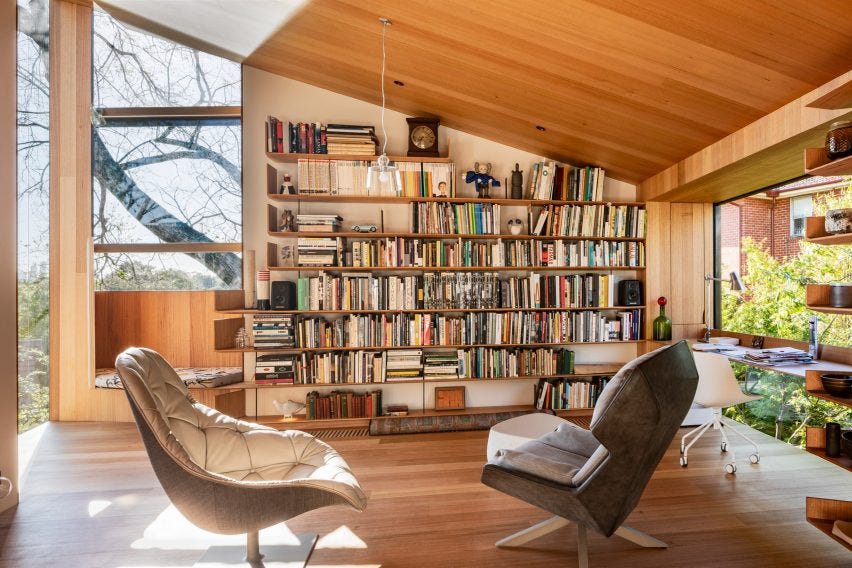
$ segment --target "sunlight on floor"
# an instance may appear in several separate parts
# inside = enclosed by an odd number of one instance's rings
[[[91,500],[88,505],[88,511],[89,517],[94,517],[98,514],[106,509],[112,504],[111,501],[103,500]]]
[[[50,426],[50,422],[46,422],[23,433],[18,436],[19,486],[22,490],[26,482],[27,474],[36,449],[45,433]]]
[[[362,540],[348,527],[344,525],[326,535],[320,537],[315,549],[367,549],[366,543]]]

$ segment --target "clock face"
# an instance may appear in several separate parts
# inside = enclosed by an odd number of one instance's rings
[[[413,144],[420,149],[426,149],[430,148],[435,144],[436,140],[435,134],[432,129],[424,125],[419,125],[412,129],[410,137]]]

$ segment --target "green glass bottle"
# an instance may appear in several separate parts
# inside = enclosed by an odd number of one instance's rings
[[[672,336],[672,322],[670,318],[665,315],[665,305],[667,304],[667,300],[664,296],[657,299],[660,307],[660,314],[653,322],[653,340],[666,341],[671,340]]]

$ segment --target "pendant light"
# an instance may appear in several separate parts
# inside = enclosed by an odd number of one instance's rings
[[[379,18],[382,25],[382,57],[381,80],[381,126],[383,139],[382,146],[382,152],[375,165],[369,167],[366,186],[370,195],[389,195],[396,196],[400,195],[401,180],[398,168],[389,164],[389,159],[386,154],[387,138],[384,119],[385,111],[385,90],[384,85],[386,58],[385,37],[387,29],[392,23],[388,18]]]

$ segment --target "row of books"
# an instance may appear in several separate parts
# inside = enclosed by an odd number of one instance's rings
[[[351,240],[351,251],[345,251],[343,259],[346,266],[359,267],[514,267],[525,268],[541,266],[554,267],[645,266],[645,244],[637,241],[597,241],[593,240],[571,241],[552,241],[499,239],[493,243],[460,239],[454,242],[401,237],[390,237],[382,239]]]
[[[255,381],[259,384],[295,384],[299,382],[297,378],[297,367],[295,358],[291,356],[276,354],[260,354],[256,357],[255,368]]]
[[[362,273],[336,276],[324,272],[317,276],[299,278],[297,282],[297,310],[417,310],[513,308],[562,308],[611,307],[615,305],[616,277],[606,274],[544,275],[532,272],[524,276],[513,276],[501,279],[496,273],[482,273],[452,272],[428,273],[421,276],[376,276]]]
[[[602,376],[591,378],[587,380],[567,379],[543,379],[539,381],[534,390],[534,398],[536,409],[543,410],[594,408],[601,393],[609,381],[610,377]]]
[[[327,237],[299,237],[297,241],[298,265],[305,267],[323,267],[336,266],[338,263],[343,243],[341,238]]]
[[[620,205],[600,204],[580,205],[573,204],[569,205],[551,205],[541,208],[534,222],[531,211],[529,215],[530,235],[596,237],[633,238],[645,238],[646,230],[646,210],[642,207],[630,205]]]
[[[530,199],[541,200],[598,201],[603,200],[603,192],[605,173],[602,168],[589,166],[583,167],[576,167],[548,162],[540,162],[533,165],[528,180],[527,193]]]
[[[296,327],[297,346],[303,348],[431,346],[524,344],[550,344],[574,342],[600,342],[640,339],[641,310],[624,310],[613,315],[597,311],[566,312],[562,311],[534,312],[475,312],[457,316],[432,313],[360,315],[351,314],[332,320],[315,317],[300,317]]]
[[[347,390],[338,390],[322,393],[315,391],[309,392],[306,397],[306,419],[311,420],[359,418],[370,418],[382,415],[382,390],[376,390],[360,393]]]
[[[409,232],[414,233],[441,234],[490,234],[499,235],[501,231],[501,206],[497,204],[485,203],[460,203],[426,202],[426,203],[410,203]]]
[[[296,342],[294,330],[296,316],[291,314],[258,314],[254,316],[252,324],[253,342],[255,348],[260,350],[267,349],[296,347]],[[278,371],[273,372],[275,375]]]
[[[336,154],[354,154],[375,156],[377,139],[374,126],[363,125],[329,124],[298,122],[288,122],[286,126],[277,117],[268,116],[266,123],[266,151],[273,153]]]
[[[368,168],[377,164],[374,160],[364,160],[298,159],[297,164],[297,187],[300,194],[355,196],[455,197],[454,163],[409,162],[392,162],[397,168],[395,186],[390,180],[368,187]]]
[[[479,347],[445,352],[430,352],[424,354],[422,350],[394,350],[378,351],[362,350],[346,352],[316,353],[302,353],[297,356],[276,354],[258,355],[257,368],[262,369],[261,362],[268,367],[273,365],[290,369],[291,376],[272,378],[256,375],[256,381],[264,383],[295,384],[363,384],[425,379],[429,380],[462,378],[497,378],[535,376],[569,375],[574,373],[574,351],[562,348],[503,348]]]

